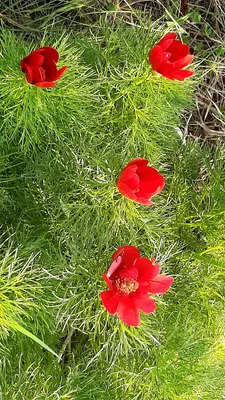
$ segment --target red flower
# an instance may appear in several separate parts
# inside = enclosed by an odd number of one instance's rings
[[[125,323],[130,326],[138,326],[140,322],[139,310],[140,310],[146,313],[151,313],[155,311],[156,307],[155,301],[150,297],[155,294],[162,294],[168,291],[173,282],[173,278],[169,276],[159,275],[160,268],[159,264],[155,264],[155,259],[150,260],[147,258],[141,257],[138,248],[131,246],[122,246],[112,255],[113,261],[107,273],[102,275],[109,288],[110,289],[99,293],[103,304],[109,313],[115,314]]]
[[[176,39],[176,33],[172,32],[167,34],[160,40],[158,44],[153,47],[149,54],[149,62],[152,66],[153,70],[156,71],[165,77],[171,80],[175,79],[181,81],[193,75],[195,71],[187,70],[182,69],[192,63],[193,57],[190,53],[189,46]]]
[[[131,161],[130,161],[121,173],[116,183],[117,187],[121,194],[130,199],[142,204],[149,205],[153,204],[150,198],[158,194],[163,188],[165,184],[165,180],[163,176],[159,174],[157,170],[147,165],[149,160],[145,159],[136,159]]]
[[[20,65],[22,72],[26,73],[26,78],[29,83],[39,87],[51,87],[56,85],[56,81],[61,77],[67,68],[66,65],[58,70],[57,71],[56,63],[58,62],[59,56],[58,52],[53,48],[48,46],[36,50],[32,52],[27,56],[20,61]]]

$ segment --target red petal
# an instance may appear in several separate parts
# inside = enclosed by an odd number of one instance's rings
[[[137,197],[137,199],[135,201],[138,203],[149,206],[149,205],[153,205],[154,203],[149,199],[141,197]]]
[[[136,247],[132,246],[125,246],[127,245],[120,247],[118,250],[113,253],[112,258],[115,259],[120,255],[122,258],[122,264],[128,266],[133,266],[135,260],[140,257],[140,253],[138,249]]]
[[[167,62],[161,64],[161,66],[159,67],[157,72],[164,76],[165,73],[172,73],[174,70],[174,64],[167,61]]]
[[[157,185],[156,182],[153,187],[153,184],[145,183],[143,182],[142,186],[141,184],[140,186],[140,190],[136,193],[137,201],[138,201],[142,198],[147,198],[149,199],[155,196],[161,192],[164,186],[164,180],[162,184],[160,181]],[[149,203],[153,204],[152,202]]]
[[[170,80],[175,80],[174,76],[172,72],[168,73],[161,73],[161,75]]]
[[[173,74],[175,79],[182,81],[194,75],[194,71],[190,70],[178,70],[180,71],[175,71]]]
[[[158,171],[154,168],[149,166],[141,166],[137,168],[137,173],[141,181],[142,180],[154,181],[160,179],[161,179],[162,175],[160,175]]]
[[[39,82],[44,82],[45,80],[45,71],[41,68],[43,67],[39,67],[33,66],[32,68],[32,72],[33,76],[32,83],[35,84]]]
[[[139,283],[139,287],[136,291],[131,293],[130,295],[131,297],[135,297],[135,298],[137,297],[144,296],[148,295],[149,297],[150,287],[150,283],[145,281],[146,282],[141,282]]]
[[[166,49],[168,52],[168,47],[175,41],[176,37],[177,36],[175,32],[170,32],[166,34],[158,43],[158,44],[164,52]]]
[[[126,268],[122,268],[124,269],[120,270],[118,275],[124,278],[132,279],[136,280],[138,276],[138,270],[136,268],[132,267],[128,267]]]
[[[183,44],[180,40],[174,40],[170,47],[166,50],[171,53],[171,56],[169,57],[169,61],[172,63],[178,60],[182,59],[187,56],[190,52],[189,46],[187,44]]]
[[[105,273],[102,273],[102,277],[106,283],[110,290],[113,290],[113,284],[111,280],[109,278]]]
[[[59,58],[59,54],[57,50],[50,46],[46,46],[39,49],[40,50],[44,53],[44,56],[48,56],[52,58],[55,62],[56,63],[58,62]]]
[[[193,56],[189,54],[182,58],[179,58],[178,60],[171,63],[170,60],[163,63],[161,65],[158,69],[158,72],[163,75],[165,76],[165,74],[170,73],[174,74],[174,71],[179,70],[185,67],[191,63],[193,59]]]
[[[121,297],[119,294],[112,291],[104,291],[100,293],[100,297],[104,306],[107,310],[109,313],[114,314],[117,312],[118,305],[120,301]]]
[[[193,60],[193,55],[188,54],[188,55],[181,59],[177,61],[176,61],[173,63],[174,69],[181,69],[189,65]]]
[[[159,275],[149,282],[150,285],[150,289],[149,290],[151,294],[162,294],[168,291],[170,288],[174,280],[172,277],[164,275]]]
[[[161,64],[163,60],[163,52],[160,46],[159,45],[155,45],[152,49],[149,54],[149,62],[152,66],[153,70],[157,70]]]
[[[146,313],[152,313],[156,310],[156,306],[155,302],[151,297],[150,299],[149,295],[144,295],[146,296],[137,296],[133,297],[134,300],[137,307],[142,311]]]
[[[137,198],[146,197],[150,198],[151,197],[159,193],[163,188],[165,184],[165,180],[163,176],[155,169],[151,167],[147,166],[143,167],[139,167],[137,171],[137,175],[139,176],[140,181],[139,190],[136,194]]]
[[[120,256],[118,256],[112,263],[108,270],[107,275],[107,277],[111,277],[113,274],[118,268],[121,264],[122,260],[122,257]]]
[[[146,159],[140,158],[136,158],[138,159],[135,159],[131,161],[127,164],[127,166],[134,165],[138,166],[138,167],[140,166],[147,165],[149,161]]]
[[[179,70],[171,73],[167,73],[161,74],[165,77],[171,80],[175,80],[175,79],[179,81],[183,81],[188,78],[194,75],[194,71],[188,70]]]
[[[134,176],[138,167],[137,166],[132,164],[133,165],[127,166],[122,170],[122,171],[119,177],[117,182],[119,183],[124,182],[122,183],[126,182]]]
[[[38,68],[42,66],[44,60],[44,56],[38,51],[33,52],[22,60],[24,62],[30,66],[31,67],[38,67]]]
[[[129,187],[126,183],[119,182],[118,181],[116,185],[121,194],[126,197],[132,200],[136,200],[137,197],[136,196],[133,191]]]
[[[67,68],[67,66],[64,66],[58,70],[57,73],[56,80],[60,79],[66,70]]]
[[[150,281],[150,280],[154,278],[158,275],[160,270],[160,266],[158,264],[154,264],[147,258],[141,257],[136,260],[135,264],[134,264],[138,271],[138,282]]]
[[[21,60],[20,64],[22,72],[24,72],[26,74],[26,78],[28,82],[29,83],[31,84],[33,79],[33,75],[31,67],[27,65],[27,64],[22,61]]]
[[[116,185],[121,194],[129,198],[130,199],[135,200],[136,196],[133,192],[133,188],[132,190],[133,186],[135,189],[138,188],[139,183],[139,179],[136,174],[137,166],[138,165],[130,165],[125,167],[118,178]],[[131,186],[130,188],[129,183],[130,181]],[[135,178],[132,180],[130,179]]]
[[[20,67],[23,73],[24,71],[25,73],[25,69],[27,68],[27,66],[22,59],[20,62]]]
[[[126,324],[130,326],[138,326],[140,323],[140,317],[138,309],[133,299],[128,296],[130,295],[125,295],[121,297],[121,298],[118,305],[117,312],[118,317]]]
[[[49,82],[45,81],[47,82],[38,82],[33,84],[38,87],[47,88],[52,87],[56,85],[56,82]]]
[[[48,82],[55,81],[57,78],[57,69],[56,64],[53,58],[49,56],[45,56],[44,62],[42,67],[45,71],[46,75],[46,81],[50,81]]]
[[[160,193],[162,190],[165,184],[165,181],[163,177],[162,178],[162,179],[157,182],[151,183],[152,184],[143,182],[140,186],[140,190],[136,193],[137,198],[146,197],[150,198]]]
[[[132,191],[137,191],[139,188],[139,181],[140,183],[139,177],[135,174],[132,178],[127,181],[126,184]]]

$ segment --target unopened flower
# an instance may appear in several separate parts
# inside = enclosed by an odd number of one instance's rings
[[[112,255],[113,261],[106,275],[102,274],[103,278],[107,284],[109,289],[100,293],[102,303],[109,313],[115,314],[125,323],[130,326],[138,326],[140,322],[140,310],[146,313],[151,313],[155,311],[156,307],[155,301],[151,296],[157,294],[162,294],[168,291],[173,282],[173,278],[162,274],[159,276],[160,266],[155,263],[155,259],[150,259],[140,256],[139,250],[133,246],[122,246]]]
[[[152,167],[148,166],[148,159],[139,159],[130,161],[121,173],[116,183],[117,187],[121,194],[130,199],[142,204],[147,205],[152,205],[153,203],[150,199],[154,196],[158,194],[163,188],[165,184],[165,179],[157,170]]]
[[[45,88],[55,86],[57,82],[56,81],[61,78],[67,68],[68,67],[64,66],[58,70],[57,69],[56,65],[58,61],[59,57],[58,51],[53,48],[49,46],[45,46],[47,47],[40,48],[32,52],[27,56],[20,61],[20,65],[22,72],[24,72],[26,76],[27,82],[36,86]]]
[[[149,62],[152,66],[153,70],[157,72],[167,78],[171,80],[177,80],[182,81],[194,74],[194,70],[182,69],[186,67],[193,61],[193,57],[190,53],[190,49],[188,45],[183,43],[179,40],[176,39],[176,33],[172,32],[165,35],[152,49],[149,54]]]
[[[189,7],[185,0],[181,0],[180,3],[180,10],[182,15],[184,16],[186,14]]]

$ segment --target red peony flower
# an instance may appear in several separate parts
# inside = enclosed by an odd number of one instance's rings
[[[58,62],[59,56],[58,52],[53,48],[48,46],[36,50],[32,52],[27,56],[20,61],[20,65],[22,72],[26,73],[26,78],[29,83],[39,87],[51,87],[56,85],[56,81],[61,77],[67,68],[68,67],[64,66],[57,71],[56,63]]]
[[[121,173],[116,183],[117,187],[121,194],[130,199],[142,204],[149,205],[155,204],[149,199],[158,194],[163,188],[165,184],[165,180],[163,176],[159,174],[157,170],[147,165],[149,160],[145,159],[135,159],[128,163]]]
[[[102,273],[103,278],[107,284],[109,289],[100,293],[100,296],[103,304],[109,313],[115,314],[125,323],[130,326],[138,326],[140,322],[139,310],[140,310],[146,313],[151,313],[155,311],[156,307],[155,301],[150,297],[155,294],[162,294],[168,291],[173,282],[173,278],[165,275],[159,275],[160,268],[159,264],[155,264],[155,259],[150,260],[147,258],[141,257],[138,249],[133,246],[122,246],[112,255],[113,261],[107,273],[107,274]]]
[[[193,57],[190,53],[189,46],[176,39],[176,33],[172,32],[165,35],[152,49],[149,54],[149,62],[152,66],[153,70],[159,73],[165,77],[171,80],[177,80],[182,81],[194,74],[194,71],[182,69],[192,63]]]

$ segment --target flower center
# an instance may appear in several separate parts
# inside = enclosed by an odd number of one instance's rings
[[[114,282],[117,289],[124,293],[128,294],[132,292],[134,292],[138,289],[139,285],[139,283],[135,280],[131,278],[117,277]]]

